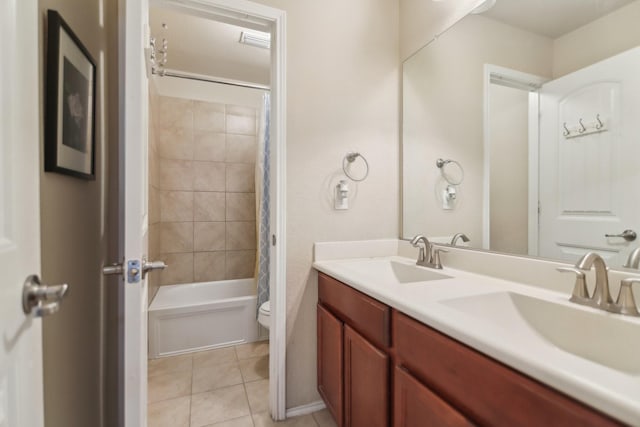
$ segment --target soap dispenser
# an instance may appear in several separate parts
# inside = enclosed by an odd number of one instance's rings
[[[335,190],[335,199],[334,208],[337,210],[348,210],[348,194],[349,190],[347,180],[340,180],[338,184],[336,185]]]

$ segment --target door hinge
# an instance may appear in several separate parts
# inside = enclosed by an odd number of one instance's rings
[[[274,234],[272,234],[272,246],[276,246],[277,238],[276,240],[276,235]]]

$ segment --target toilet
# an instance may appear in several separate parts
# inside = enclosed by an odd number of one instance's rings
[[[267,329],[269,329],[270,325],[270,301],[266,301],[260,306],[258,314],[258,321],[261,325]]]

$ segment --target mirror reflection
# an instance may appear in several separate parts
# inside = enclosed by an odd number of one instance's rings
[[[618,0],[498,0],[490,10],[470,14],[406,61],[403,68],[403,178],[403,239],[425,233],[432,241],[516,254],[536,256],[574,262],[587,251],[598,251],[611,267],[622,266],[640,242],[635,233],[640,231],[640,54],[640,1]]]

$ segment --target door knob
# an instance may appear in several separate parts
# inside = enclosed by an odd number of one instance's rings
[[[632,230],[628,229],[621,232],[623,233],[617,234],[605,234],[605,237],[619,237],[623,238],[627,241],[633,241],[637,238],[637,233]]]
[[[69,288],[67,284],[55,285],[50,285],[42,284],[38,275],[29,275],[25,281],[23,286],[22,305],[24,313],[29,315],[31,314],[36,317],[43,317],[55,313],[59,310],[60,303],[67,293]]]
[[[142,272],[143,278],[147,276],[146,275],[149,271],[158,270],[163,270],[168,266],[162,261],[148,261],[145,259],[143,259],[142,264]]]

